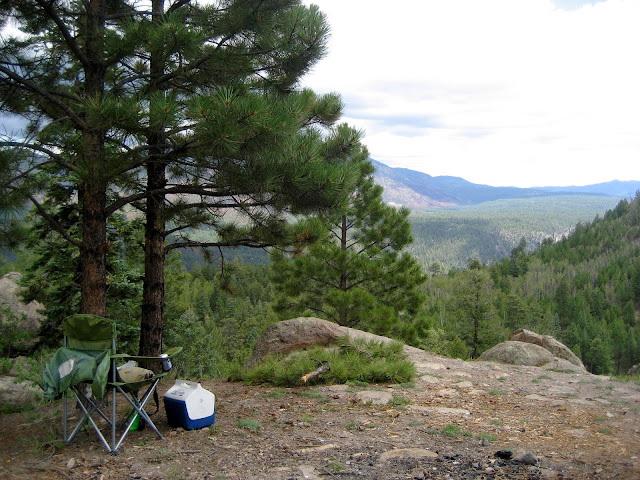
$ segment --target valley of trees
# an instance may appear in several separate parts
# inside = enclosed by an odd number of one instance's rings
[[[525,236],[529,250],[533,250],[544,240],[551,237],[557,240],[570,233],[577,223],[591,221],[595,216],[615,207],[621,198],[607,196],[567,195],[493,201],[475,205],[453,208],[434,209],[429,211],[413,210],[409,218],[414,236],[414,242],[406,248],[426,270],[448,271],[452,268],[465,268],[470,257],[476,258],[482,262],[493,263],[508,255],[511,249]]]

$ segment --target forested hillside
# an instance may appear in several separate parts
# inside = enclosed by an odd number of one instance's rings
[[[550,238],[542,242],[541,247],[533,253],[527,253],[526,240],[521,241],[508,257],[489,266],[473,260],[467,269],[447,275],[433,276],[426,285],[429,293],[427,311],[438,340],[429,342],[446,353],[463,357],[477,355],[518,328],[527,328],[542,334],[550,334],[564,342],[581,358],[588,369],[595,373],[624,373],[633,365],[640,362],[640,330],[638,323],[640,300],[640,196],[631,201],[623,200],[615,208],[587,223],[579,223],[572,234],[556,243]]]
[[[540,248],[533,248],[524,237],[517,244],[515,237],[523,225],[539,225],[545,219],[545,227],[559,233],[559,221],[568,222],[571,215],[586,215],[590,205],[583,212],[572,211],[571,204],[556,204],[556,215],[541,214],[539,200],[527,210],[523,204],[517,217],[498,204],[486,206],[485,216],[480,217],[478,207],[472,212],[451,212],[414,219],[414,244],[410,247],[430,276],[423,289],[427,296],[424,306],[405,327],[395,331],[405,342],[444,354],[464,358],[475,357],[521,327],[557,337],[575,351],[591,371],[625,373],[630,366],[640,362],[640,329],[637,324],[640,301],[640,203],[637,196],[633,201],[622,200],[618,205],[589,222],[577,223],[573,233],[557,241],[550,237],[540,242]],[[179,367],[187,376],[220,376],[247,359],[258,336],[271,323],[280,319],[272,310],[275,292],[267,256],[261,249],[223,249],[224,260],[216,249],[212,252],[211,263],[204,263],[201,255],[189,250],[170,258],[167,269],[165,345],[185,345],[184,358]],[[73,282],[51,282],[52,275],[63,278],[65,274],[60,268],[73,259],[52,242],[44,242],[39,235],[29,245],[41,245],[23,251],[15,263],[6,258],[0,268],[1,273],[16,269],[25,272],[30,295],[49,307],[50,320],[77,306],[78,285]],[[134,276],[139,275],[139,255],[124,256],[113,264],[112,308],[119,320],[123,340],[129,343],[128,351],[135,349],[139,335],[140,290]],[[443,269],[443,252],[458,251],[457,263],[466,258],[464,268]],[[121,243],[134,245],[139,235],[133,233],[132,227],[119,226]],[[476,253],[467,247],[471,241],[483,246],[496,260],[491,262]],[[419,251],[432,241],[433,262],[429,263]],[[24,270],[27,265],[41,265],[36,269]],[[203,358],[201,351],[211,352]]]
[[[508,255],[513,247],[524,237],[531,251],[547,238],[561,239],[563,235],[568,235],[577,223],[590,221],[612,208],[620,201],[620,197],[571,195],[539,198],[500,200],[472,206],[446,209],[414,210],[409,218],[411,222],[414,241],[407,249],[426,270],[448,271],[452,268],[464,268],[471,257],[487,263],[497,261]]]

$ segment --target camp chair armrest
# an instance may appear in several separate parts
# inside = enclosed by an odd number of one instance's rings
[[[122,381],[108,381],[108,385],[116,387],[122,387],[126,386],[128,387],[135,386],[136,389],[143,385],[147,384],[157,379],[165,377],[170,372],[162,372],[155,374],[151,377],[137,381],[132,381],[128,382]]]
[[[116,354],[112,354],[111,357],[112,358],[127,360],[155,361],[161,361],[163,357],[155,356],[139,356],[131,355],[123,353]],[[170,357],[171,357],[179,353],[183,350],[183,347],[172,347],[165,353]]]

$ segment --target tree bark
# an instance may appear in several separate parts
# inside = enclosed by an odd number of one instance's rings
[[[145,275],[143,287],[143,297],[139,352],[140,356],[158,356],[162,351],[162,338],[164,326],[164,298],[165,238],[165,194],[156,194],[148,197],[146,205],[145,248]],[[166,166],[164,162],[153,160],[153,154],[162,154],[162,148],[156,147],[150,151],[150,161],[147,165],[147,191],[161,190],[166,187]],[[164,65],[160,52],[151,51],[150,72],[152,82],[164,73]],[[160,22],[164,13],[164,0],[152,0],[152,18],[154,22]],[[148,138],[149,145],[161,145],[164,140],[164,131],[151,131]],[[157,365],[148,365],[149,368],[157,368]]]
[[[106,316],[106,254],[108,247],[106,241],[106,219],[105,215],[106,201],[105,187],[86,181],[80,193],[82,200],[82,245],[80,254],[82,267],[81,294],[80,312],[85,313]]]
[[[82,241],[81,254],[82,272],[80,309],[82,313],[94,314],[102,316],[106,316],[106,293],[107,289],[106,270],[106,255],[108,248],[106,240],[106,193],[107,185],[101,173],[105,159],[104,141],[105,133],[103,126],[89,124],[84,128],[83,137],[85,145],[81,166],[85,168],[85,178],[79,190],[79,199],[81,203],[82,221]],[[99,102],[104,92],[104,80],[105,76],[104,53],[105,0],[91,0],[88,4],[83,66],[85,74],[85,95]]]
[[[160,354],[162,349],[162,336],[164,324],[164,262],[165,255],[164,246],[165,234],[164,211],[164,194],[150,196],[147,200],[145,235],[145,275],[143,287],[143,297],[139,355],[146,356],[156,356]],[[162,188],[166,184],[164,163],[151,163],[147,166],[148,189]]]

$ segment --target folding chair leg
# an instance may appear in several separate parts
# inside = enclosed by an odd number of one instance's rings
[[[72,392],[73,392],[77,402],[83,412],[83,416],[78,422],[70,434],[67,435],[68,422],[67,421],[67,410],[66,397],[64,400],[64,404],[63,408],[64,412],[64,440],[67,445],[75,438],[82,428],[87,422],[90,423],[96,433],[106,449],[111,454],[113,450],[112,447],[107,440],[106,440],[99,427],[95,422],[92,416],[94,413],[98,413],[112,427],[112,431],[115,432],[114,422],[105,416],[104,414],[93,401],[81,392],[76,389],[72,388]],[[83,399],[91,406],[88,408],[86,407],[82,400]],[[116,434],[112,433],[112,437]]]
[[[156,379],[151,384],[143,396],[139,401],[135,396],[127,394],[120,386],[116,386],[117,390],[122,394],[140,417],[159,437],[160,439],[164,438],[152,421],[144,409],[146,404],[153,394],[160,379]],[[135,420],[135,415],[131,416],[117,444],[114,442],[113,454],[117,451],[128,433],[131,426]]]
[[[63,393],[63,398],[62,396],[63,402],[63,440],[66,445],[68,442],[68,435],[67,437],[68,429],[68,419],[67,414],[68,416],[67,405],[67,392],[66,389]]]
[[[116,389],[112,387],[112,421],[111,442],[112,448],[111,452],[116,454],[118,446],[120,445],[116,445]]]

